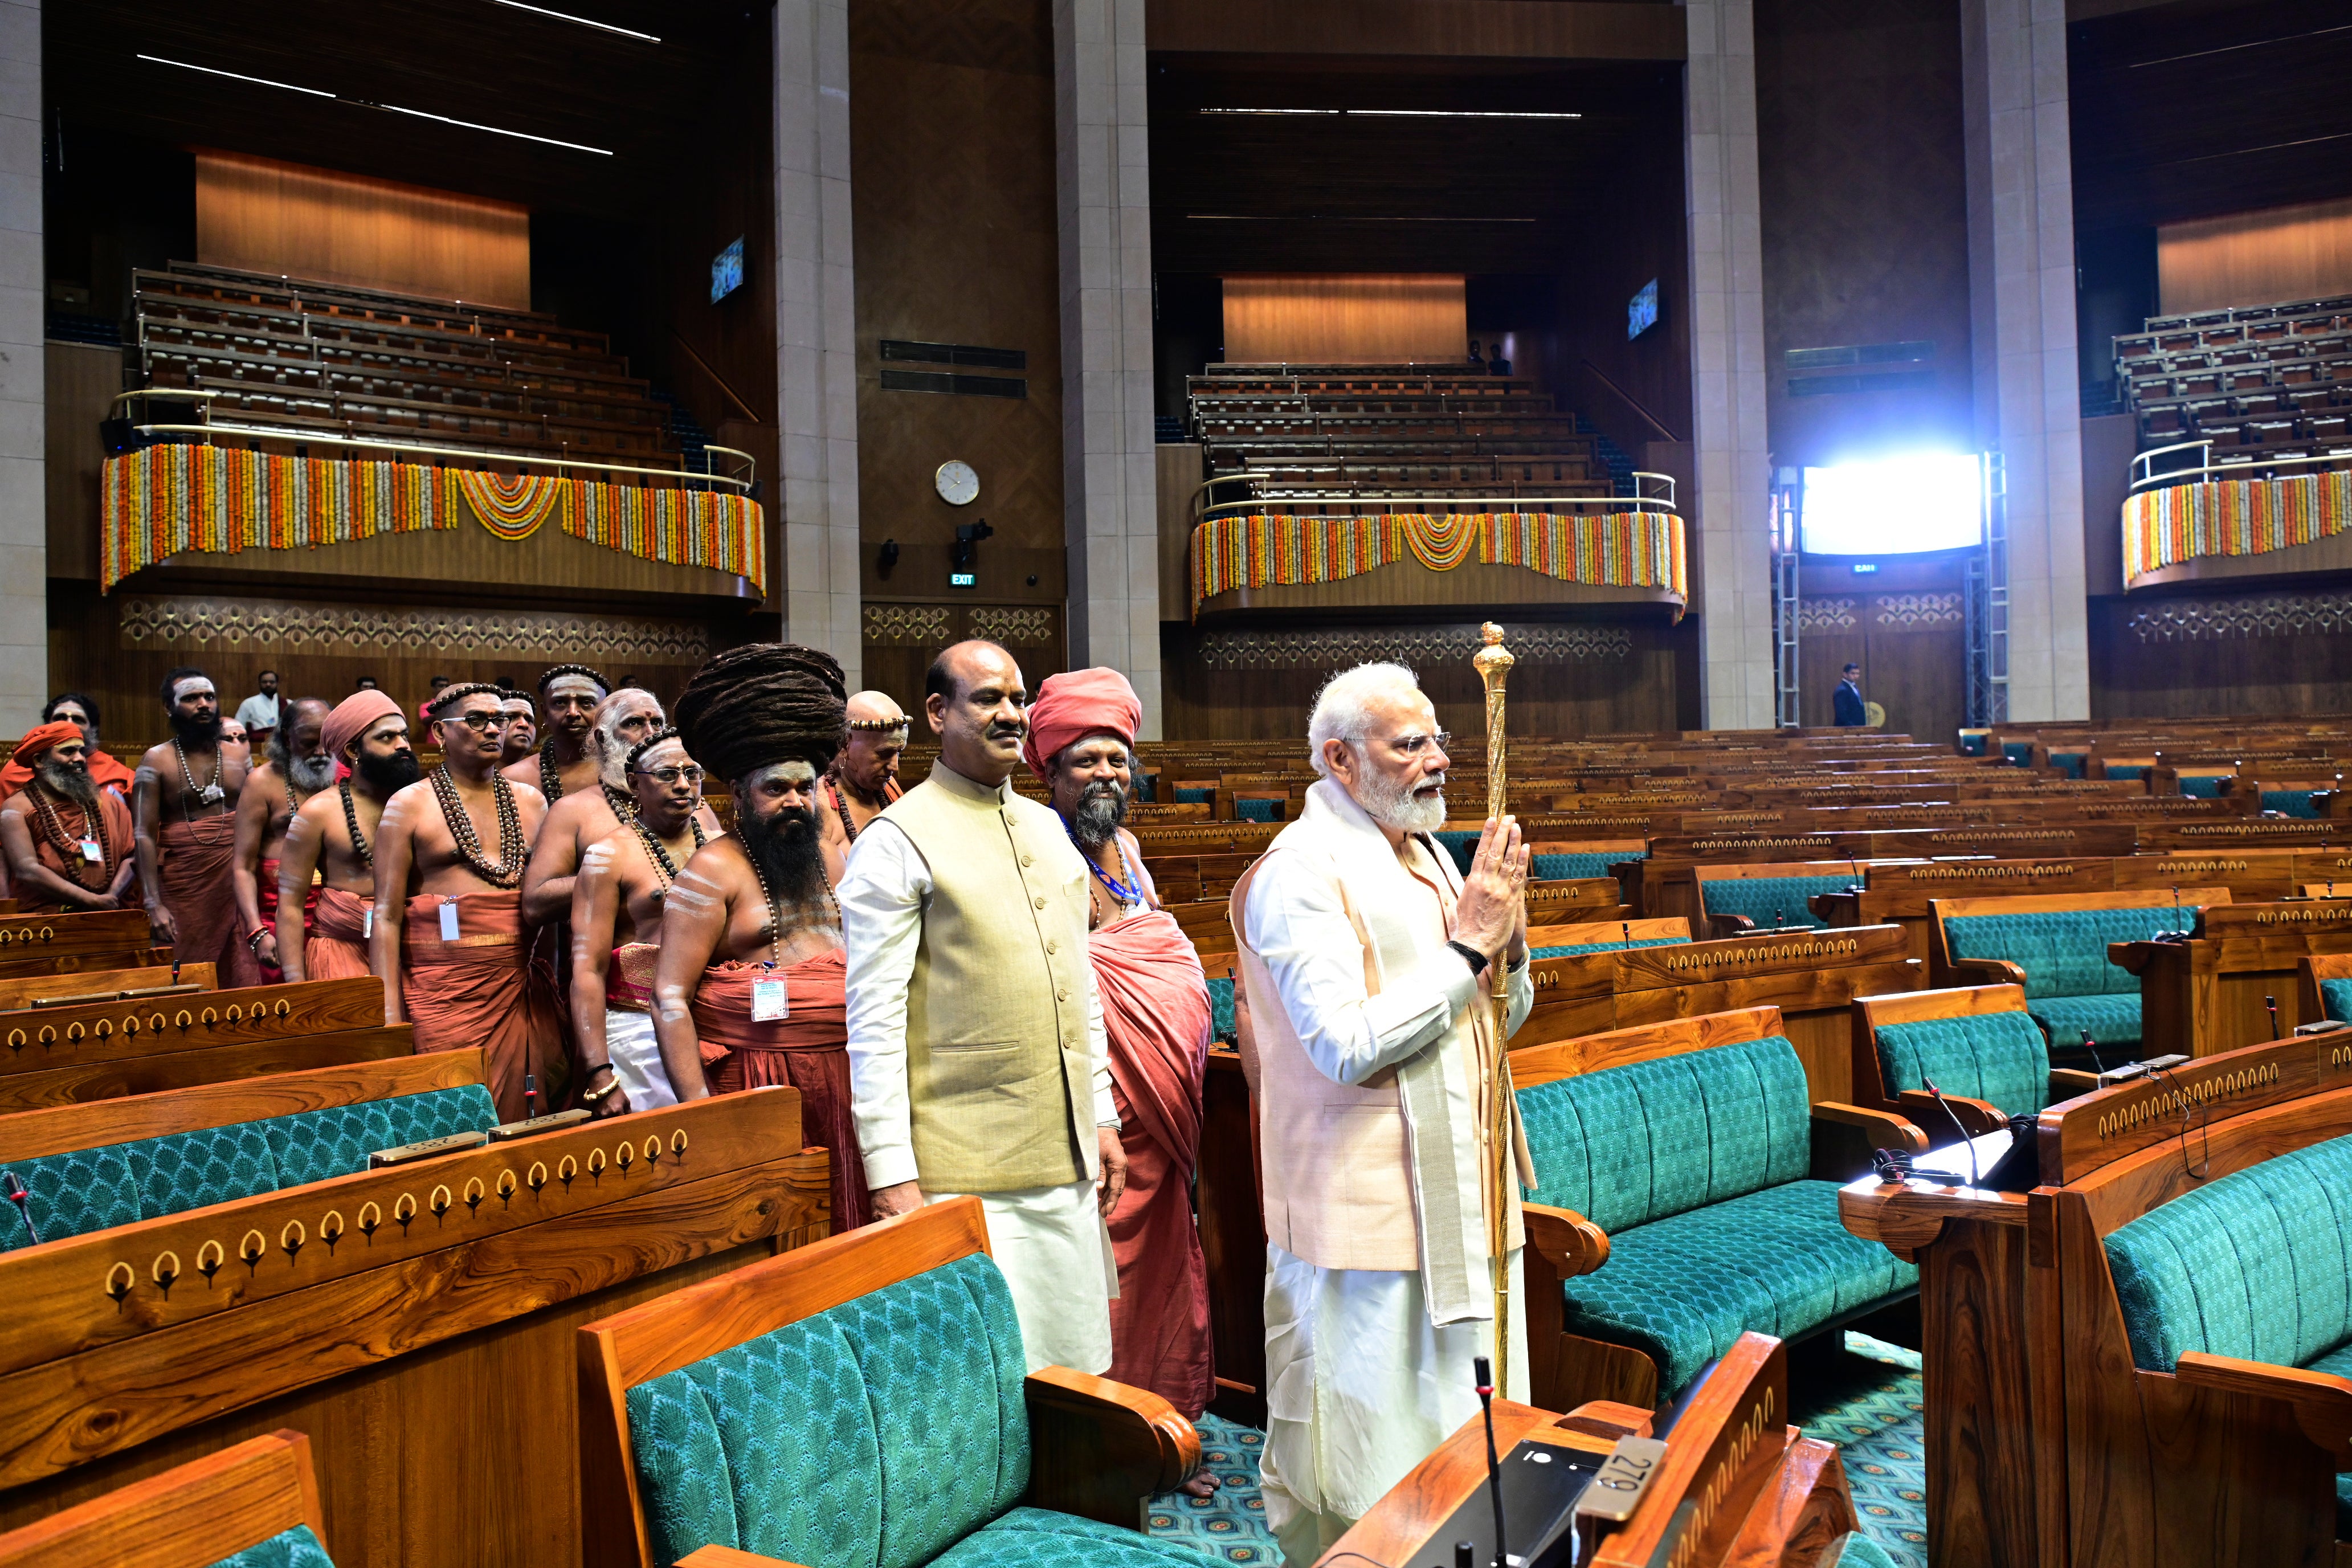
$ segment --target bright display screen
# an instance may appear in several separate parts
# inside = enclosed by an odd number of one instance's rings
[[[1658,321],[1658,281],[1654,279],[1641,289],[1629,301],[1628,326],[1628,340],[1636,338]]]
[[[711,269],[710,301],[716,303],[741,287],[744,281],[744,239],[739,237],[714,258]]]
[[[1804,470],[1799,547],[1803,552],[1843,555],[1881,555],[1934,552],[1973,546],[1982,542],[1982,464],[1976,454],[1923,453]]]

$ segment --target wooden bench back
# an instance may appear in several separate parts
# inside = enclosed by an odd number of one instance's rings
[[[1520,1089],[1605,1068],[1666,1058],[1724,1045],[1769,1037],[1785,1032],[1780,1010],[1771,1005],[1687,1017],[1516,1048],[1508,1052],[1513,1087]]]
[[[2089,893],[2019,894],[2001,897],[1972,897],[1930,900],[1929,911],[1933,927],[1932,972],[1941,978],[1955,974],[1955,956],[1951,951],[1947,922],[1953,919],[1978,916],[2058,912],[2077,910],[2181,908],[2180,928],[2185,930],[2192,918],[2190,908],[2230,903],[2231,896],[2227,887],[2183,887],[2158,889],[2120,890]]]
[[[307,1436],[298,1431],[279,1430],[125,1486],[0,1536],[0,1568],[80,1568],[101,1563],[138,1568],[202,1568],[304,1524],[326,1545],[324,1517]]]
[[[2305,955],[2298,962],[2298,988],[2300,994],[2300,1016],[2305,1024],[2325,1019],[2327,1016],[2320,984],[2325,980],[2352,979],[2352,952]]]
[[[209,963],[175,965],[167,963],[31,977],[0,977],[0,1018],[21,1010],[41,1010],[58,1005],[81,1005],[101,1001],[127,1000],[135,1001],[214,992],[215,988],[215,966]]]

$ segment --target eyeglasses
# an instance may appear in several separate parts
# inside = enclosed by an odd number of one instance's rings
[[[1450,732],[1441,731],[1433,734],[1412,734],[1392,738],[1389,743],[1398,752],[1408,757],[1419,757],[1427,749],[1432,747],[1440,752],[1449,752],[1454,739]]]
[[[650,770],[642,768],[636,770],[639,773],[651,778],[666,787],[682,782],[698,785],[706,778],[706,772],[702,767],[693,764],[683,764]]]
[[[478,733],[484,733],[504,727],[508,721],[507,715],[494,710],[487,712],[477,711],[461,713],[450,716],[450,721],[461,723]]]

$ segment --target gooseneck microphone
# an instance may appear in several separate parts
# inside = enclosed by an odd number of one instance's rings
[[[1959,1134],[1968,1152],[1970,1183],[1972,1189],[1981,1184],[1972,1140],[1947,1101],[1943,1093],[1930,1079],[1923,1077],[1922,1081],[1926,1091],[1943,1110]]]
[[[2263,999],[2270,1020],[2273,1043],[2281,1039],[2279,1012],[2274,994],[2266,994]]]
[[[13,1170],[5,1173],[6,1188],[5,1194],[16,1206],[24,1221],[32,1243],[38,1246],[43,1240],[29,1211],[29,1191]]]
[[[530,1120],[537,1115],[538,1092],[534,1075],[526,1073],[524,1081],[525,1087],[526,1115],[524,1120]]]
[[[1494,1432],[1491,1402],[1494,1391],[1490,1359],[1480,1355],[1473,1361],[1485,1421],[1489,1485],[1495,1521],[1495,1547],[1494,1568],[1507,1568],[1510,1560],[1506,1541],[1506,1519],[1500,1487],[1500,1469]],[[1507,1326],[1498,1325],[1498,1329],[1507,1331]]]

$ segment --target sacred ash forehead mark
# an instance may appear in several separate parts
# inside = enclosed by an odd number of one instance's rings
[[[214,684],[208,678],[198,676],[184,678],[173,684],[173,696],[175,702],[198,694],[212,695],[216,691]]]
[[[751,775],[755,784],[772,777],[793,784],[808,784],[814,783],[817,775],[814,767],[806,761],[796,759],[766,765]]]
[[[548,684],[543,694],[550,697],[575,692],[588,694],[600,702],[606,694],[604,689],[591,678],[576,674],[567,674],[554,678]]]

